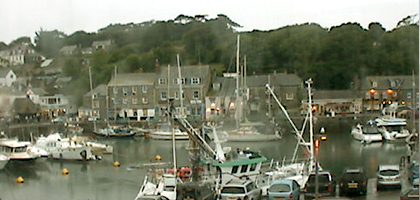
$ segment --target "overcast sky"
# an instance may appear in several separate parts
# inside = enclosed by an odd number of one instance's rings
[[[359,22],[365,29],[370,22],[380,22],[386,30],[392,30],[401,19],[407,16],[419,13],[419,0],[353,0],[349,1],[331,0],[216,0],[209,1],[187,0],[59,0],[0,0],[0,40],[8,44],[13,40],[23,36],[34,37],[37,30],[59,30],[69,35],[79,30],[83,30],[87,32],[94,32],[112,23],[138,23],[151,20],[170,20],[181,14],[193,16],[199,14],[207,14],[211,19],[220,14],[224,14],[234,21],[243,26],[244,30],[270,30],[289,25],[311,22],[317,23],[326,28],[349,22]]]

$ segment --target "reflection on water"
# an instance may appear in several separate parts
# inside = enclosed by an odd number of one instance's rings
[[[103,159],[98,161],[61,161],[42,158],[31,162],[17,161],[10,162],[3,171],[0,171],[0,199],[58,199],[75,199],[79,200],[90,199],[134,199],[138,191],[147,170],[146,168],[137,168],[129,170],[130,166],[141,166],[146,163],[155,162],[154,157],[159,154],[162,158],[161,162],[172,162],[172,141],[163,141],[144,138],[97,138],[100,142],[114,146],[114,155],[102,155]],[[315,126],[317,131],[320,127],[325,127],[328,135],[328,140],[321,143],[318,155],[319,160],[323,168],[330,171],[338,178],[345,167],[362,166],[370,178],[374,177],[377,165],[386,163],[398,164],[400,157],[406,154],[407,150],[404,142],[362,144],[351,137],[350,132],[351,127],[355,122],[351,120],[331,120],[324,122],[320,122]],[[225,143],[224,146],[229,146],[233,148],[249,148],[259,151],[268,158],[278,160],[291,159],[296,142],[290,131],[285,131],[282,140],[265,142],[249,143],[238,142]],[[188,141],[176,141],[177,165],[185,165],[189,164]],[[15,181],[18,176],[22,176],[25,180],[24,184],[19,184]],[[17,136],[25,135],[27,130],[22,129],[15,132]],[[113,167],[114,160],[122,163],[121,167]],[[69,175],[61,175],[62,168],[68,169]],[[35,134],[45,134],[49,129],[39,130]],[[307,156],[300,150],[299,159]]]

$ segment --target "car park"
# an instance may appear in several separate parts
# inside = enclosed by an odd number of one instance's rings
[[[304,192],[304,196],[305,200],[312,199],[316,197],[314,196],[322,197],[335,196],[335,182],[330,172],[326,171],[319,171],[318,173],[314,173],[314,172],[309,175],[308,181],[307,181],[303,190]],[[316,176],[318,176],[318,192],[314,191],[316,190]]]
[[[339,185],[340,196],[352,194],[359,194],[366,195],[367,191],[367,183],[368,179],[367,177],[361,168],[351,168],[349,169],[345,169],[340,180]]]
[[[256,185],[253,181],[246,179],[247,180],[239,179],[233,179],[229,181],[222,187],[220,194],[220,199],[225,200],[233,200],[231,199],[240,200],[256,200],[260,199],[262,191],[256,187]]]
[[[377,188],[379,189],[380,187],[389,186],[395,186],[400,187],[401,185],[400,176],[400,170],[398,165],[379,165],[377,171]]]
[[[298,200],[300,196],[301,191],[300,189],[300,185],[294,180],[276,180],[271,183],[269,188],[268,191],[268,200],[276,200],[280,199],[285,200]]]

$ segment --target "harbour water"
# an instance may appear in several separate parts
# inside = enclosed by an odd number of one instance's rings
[[[94,161],[61,161],[42,158],[32,161],[11,161],[4,170],[0,171],[0,200],[36,200],[53,199],[70,200],[135,199],[148,167],[141,167],[145,164],[156,162],[154,158],[157,154],[162,157],[161,162],[172,162],[172,141],[161,141],[140,137],[136,138],[95,138],[100,142],[114,146],[114,154],[102,155],[102,160]],[[319,161],[324,169],[332,172],[338,180],[344,168],[359,166],[364,168],[370,178],[374,178],[377,166],[381,164],[398,164],[401,157],[407,155],[407,147],[404,141],[400,141],[389,143],[362,144],[351,137],[350,132],[351,126],[357,122],[351,118],[321,120],[315,125],[315,130],[324,126],[328,135],[328,140],[321,143],[318,154]],[[296,142],[290,129],[286,127],[283,135],[283,139],[278,141],[249,143],[226,143],[222,145],[234,148],[243,148],[248,147],[253,150],[257,150],[270,159],[279,160],[291,158]],[[176,146],[178,166],[189,164],[188,141],[177,141]],[[379,195],[398,198],[399,190],[392,191],[381,191]],[[19,134],[27,134],[28,130],[23,129],[13,133],[19,136]],[[16,178],[20,176],[24,178],[24,183],[17,183]],[[70,171],[66,176],[60,172],[64,168]],[[122,164],[117,168],[112,164],[116,161]],[[36,130],[37,134],[49,130]],[[356,199],[370,199],[365,196]],[[299,157],[305,157],[302,152]]]

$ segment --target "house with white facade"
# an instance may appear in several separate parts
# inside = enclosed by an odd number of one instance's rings
[[[16,75],[12,70],[8,69],[0,69],[0,86],[6,87],[10,87],[17,79]]]

